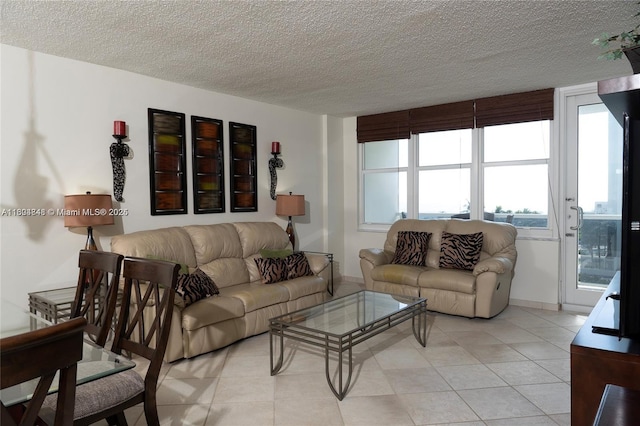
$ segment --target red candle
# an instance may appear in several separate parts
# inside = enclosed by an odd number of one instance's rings
[[[280,152],[280,142],[275,141],[271,143],[273,144],[272,145],[271,152],[279,154]]]
[[[126,137],[126,123],[123,121],[114,121],[114,135],[119,136]]]

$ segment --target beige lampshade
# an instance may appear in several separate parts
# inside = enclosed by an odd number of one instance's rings
[[[113,208],[110,194],[92,194],[89,192],[85,194],[71,195],[65,196],[64,209],[65,209],[64,222],[64,227],[84,227],[106,225],[110,225],[114,224],[114,219],[112,215]]]
[[[287,195],[277,195],[276,204],[276,215],[287,216],[303,216],[305,213],[305,204],[304,195],[296,195],[291,194]]]

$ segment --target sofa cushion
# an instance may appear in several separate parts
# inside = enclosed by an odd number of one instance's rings
[[[269,284],[282,281],[287,279],[288,268],[286,260],[282,258],[262,258],[256,257],[254,259],[261,277],[261,282],[264,284]]]
[[[391,263],[395,264],[399,264],[419,266],[424,266],[431,234],[427,232],[405,231],[398,231],[397,242],[394,257]]]
[[[234,226],[228,223],[205,225],[191,225],[183,227],[189,235],[193,245],[198,265],[203,265],[217,259],[226,258],[242,258],[242,249],[239,237]]]
[[[219,294],[219,290],[212,279],[200,269],[197,267],[193,273],[179,274],[177,282],[176,292],[184,301],[186,307],[197,301],[213,295]]]
[[[423,272],[418,278],[418,285],[422,288],[429,288],[445,290],[462,293],[471,294],[475,293],[475,284],[476,280],[474,275],[470,271],[450,269],[431,269]]]
[[[287,289],[278,284],[266,285],[259,283],[251,283],[249,284],[241,284],[225,288],[220,290],[222,295],[236,298],[242,301],[245,313],[253,311],[272,305],[289,301],[289,293]]]
[[[479,260],[483,241],[483,233],[481,232],[470,234],[452,234],[448,232],[442,232],[441,247],[439,267],[442,268],[472,270]]]
[[[243,317],[244,313],[244,305],[240,299],[226,296],[222,294],[216,297],[206,298],[194,303],[182,310],[182,328],[185,330],[194,330],[230,319]]]
[[[236,229],[242,249],[241,257],[246,258],[254,254],[258,254],[261,249],[283,249],[291,247],[288,236],[283,228],[272,222],[236,222],[232,224]]]
[[[111,251],[126,256],[140,257],[147,258],[154,257],[158,259],[166,259],[181,264],[185,264],[191,267],[195,268],[198,264],[191,239],[188,233],[182,228],[174,227],[160,229],[134,232],[132,233],[113,236],[111,240]]]
[[[246,266],[244,259],[240,258],[221,258],[199,266],[203,271],[209,275],[220,289],[238,284],[246,283],[249,282],[249,272]]]
[[[325,291],[327,287],[327,283],[320,277],[314,275],[310,276],[306,276],[280,282],[274,285],[284,287],[289,292],[289,301],[294,300],[316,293]]]
[[[478,232],[483,232],[483,246],[480,259],[496,255],[506,257],[515,263],[517,255],[515,244],[517,234],[517,230],[514,226],[505,223],[474,220],[450,220],[447,225],[445,231],[456,234],[466,234]]]
[[[426,266],[433,268],[438,268],[440,252],[440,235],[450,221],[445,219],[430,220],[406,219],[402,219],[395,222],[389,229],[384,245],[384,251],[394,253],[397,243],[398,231],[414,231],[427,232],[432,234],[429,243],[429,250],[427,251]]]
[[[374,268],[371,272],[372,279],[378,281],[383,281],[414,286],[418,285],[418,276],[428,268],[422,267],[406,265],[388,264],[386,265],[381,265]]]
[[[287,279],[293,279],[301,277],[314,275],[310,265],[305,254],[300,252],[289,255],[284,259],[287,269]]]

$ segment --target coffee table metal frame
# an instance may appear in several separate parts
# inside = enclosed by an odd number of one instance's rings
[[[334,395],[340,400],[344,398],[351,382],[353,367],[353,347],[407,320],[412,319],[412,330],[415,337],[422,346],[426,348],[426,328],[427,308],[426,299],[414,297],[393,295],[365,290],[353,294],[325,302],[315,306],[276,317],[270,319],[270,358],[271,376],[277,374],[282,367],[284,355],[284,337],[324,349],[326,379]],[[322,315],[328,312],[342,309],[346,315],[345,309],[355,309],[358,324],[349,329],[343,329],[341,333],[314,327],[306,321]],[[369,299],[383,298],[385,303],[398,301],[397,309],[379,314],[372,313],[371,309],[376,310],[375,303]],[[332,351],[338,354],[337,387],[332,382],[329,369],[329,356]],[[343,381],[343,355],[348,352],[348,370],[346,381]],[[274,366],[275,351],[273,344],[279,340],[279,352]],[[360,317],[366,315],[369,308],[369,317],[360,322]]]

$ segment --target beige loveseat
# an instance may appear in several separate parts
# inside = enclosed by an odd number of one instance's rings
[[[111,251],[125,255],[168,260],[188,266],[191,271],[198,267],[213,279],[220,291],[219,295],[208,297],[186,306],[178,300],[174,309],[169,340],[165,356],[166,361],[193,357],[223,347],[243,338],[267,331],[269,318],[325,301],[327,281],[323,275],[329,261],[322,255],[306,255],[314,275],[302,277],[270,284],[262,284],[260,275],[254,259],[260,256],[261,249],[279,250],[291,248],[288,236],[280,226],[271,222],[238,222],[230,223],[164,228],[114,236],[111,241]]]
[[[423,297],[427,299],[427,306],[429,310],[462,316],[491,318],[501,312],[508,304],[511,283],[517,256],[515,243],[517,232],[515,227],[509,224],[477,220],[448,219],[428,220],[403,219],[394,223],[389,230],[383,249],[361,249],[360,254],[360,263],[365,283],[367,289],[388,293]],[[469,234],[483,232],[483,241],[479,260],[472,270],[446,269],[439,267],[442,231],[452,234]],[[425,266],[415,266],[391,263],[394,258],[399,231],[428,232],[432,234],[428,246]]]

